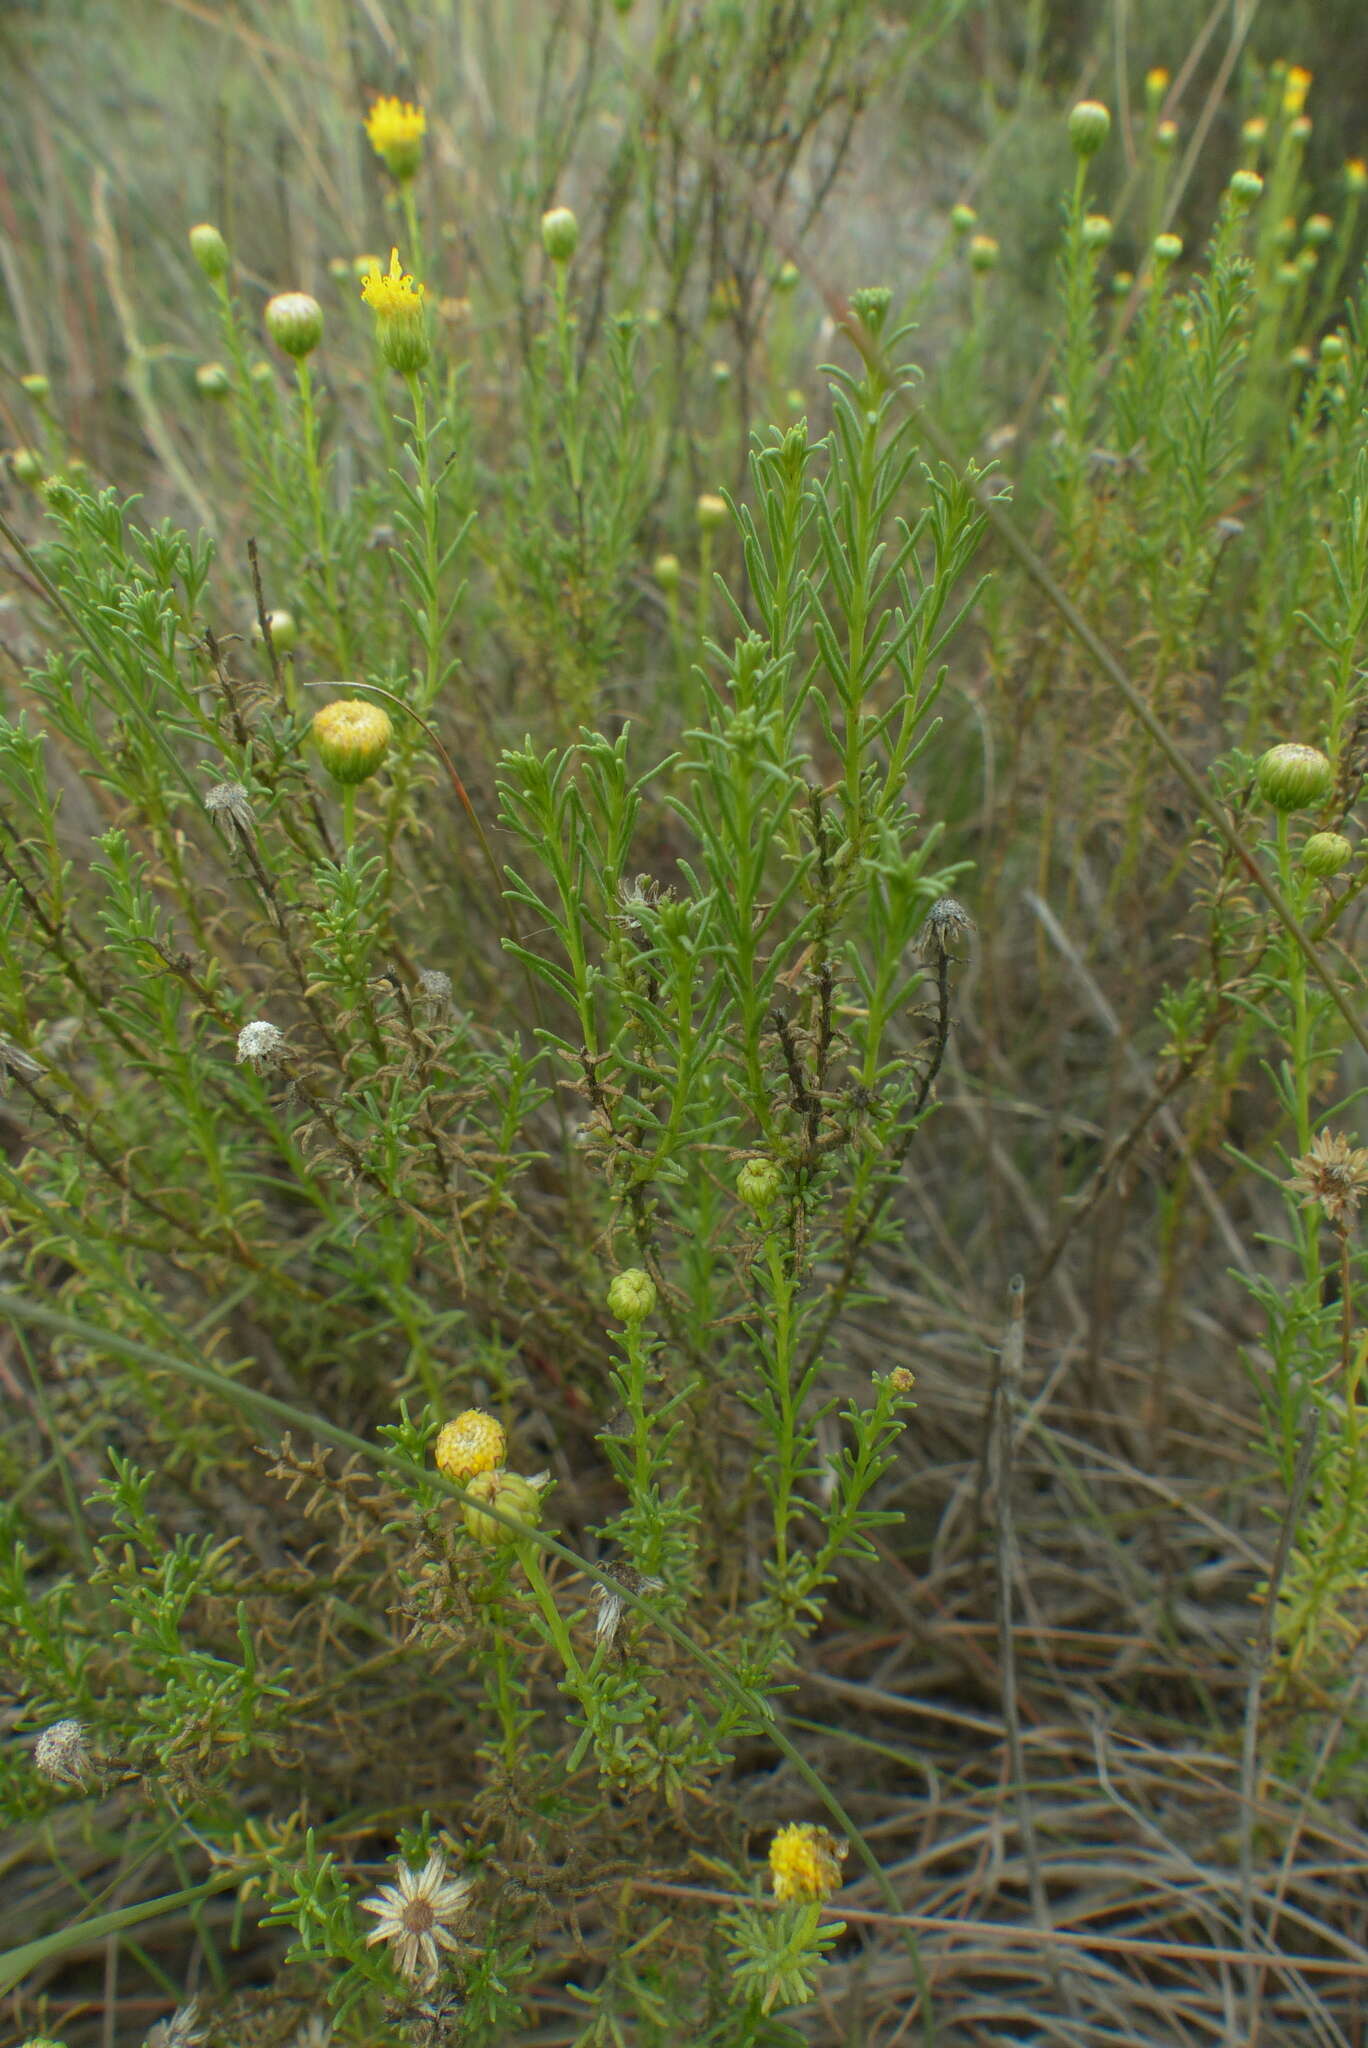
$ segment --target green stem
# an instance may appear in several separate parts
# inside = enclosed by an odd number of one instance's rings
[[[419,376],[413,372],[406,377],[414,412],[412,451],[418,475],[422,511],[424,596],[423,615],[425,669],[421,709],[428,711],[436,699],[441,680],[441,609],[439,599],[439,546],[437,492],[432,479],[426,398]]]
[[[350,640],[339,596],[332,542],[324,499],[318,447],[318,423],[313,401],[312,380],[306,358],[299,358],[296,363],[306,484],[328,611],[337,635],[337,652],[343,674],[350,674],[352,666]]]

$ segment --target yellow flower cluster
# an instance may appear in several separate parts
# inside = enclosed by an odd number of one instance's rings
[[[788,1903],[811,1903],[823,1900],[840,1887],[842,1879],[841,1863],[846,1853],[846,1844],[838,1842],[826,1829],[809,1824],[792,1823],[779,1830],[769,1849],[769,1866],[776,1899]]]
[[[1312,79],[1312,73],[1298,64],[1288,68],[1284,82],[1283,103],[1284,112],[1290,116],[1298,116],[1303,112]]]
[[[414,177],[422,157],[422,141],[426,128],[426,115],[422,108],[393,96],[382,96],[375,101],[365,122],[366,133],[373,148],[394,177],[402,181]]]

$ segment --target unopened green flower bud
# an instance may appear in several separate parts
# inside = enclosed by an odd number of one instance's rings
[[[576,216],[569,208],[561,206],[549,210],[541,216],[541,236],[545,252],[552,262],[558,265],[568,264],[576,253],[579,237],[579,228]]]
[[[870,333],[876,337],[881,333],[891,305],[892,293],[888,287],[866,287],[855,290],[851,298],[851,306],[857,317]]]
[[[1113,237],[1113,224],[1106,215],[1092,214],[1085,217],[1082,224],[1081,233],[1082,242],[1085,247],[1092,250],[1103,250],[1109,245]]]
[[[1166,267],[1179,259],[1183,251],[1183,243],[1178,235],[1171,233],[1162,233],[1155,237],[1151,248],[1156,265]]]
[[[678,556],[665,551],[656,557],[653,567],[654,576],[661,588],[667,592],[673,592],[679,588],[681,572]]]
[[[46,402],[50,394],[50,383],[48,377],[39,371],[23,375],[20,380],[21,387],[29,398],[36,404],[41,405]]]
[[[230,258],[228,245],[217,227],[209,223],[199,223],[189,230],[189,243],[193,257],[206,276],[215,280],[222,278],[229,270]]]
[[[968,260],[973,271],[982,274],[990,272],[997,267],[1000,254],[1000,245],[996,238],[984,233],[976,233],[970,239],[968,245]]]
[[[762,1156],[757,1156],[746,1161],[738,1171],[735,1186],[739,1200],[758,1214],[768,1210],[779,1196],[782,1188],[783,1177],[777,1162]]]
[[[1147,70],[1144,82],[1146,104],[1151,111],[1155,111],[1162,102],[1169,88],[1171,80],[1169,71],[1165,67],[1157,66]]]
[[[1310,835],[1300,851],[1300,863],[1307,872],[1319,878],[1328,878],[1342,871],[1353,858],[1353,845],[1344,835],[1331,830]]]
[[[711,366],[711,374],[714,385],[720,388],[730,383],[732,376],[731,366],[723,359],[716,359]]]
[[[44,471],[44,465],[41,456],[32,448],[20,446],[10,451],[9,459],[12,471],[17,481],[24,485],[35,486],[41,481]]]
[[[1231,177],[1229,191],[1233,201],[1244,207],[1252,206],[1262,194],[1264,183],[1262,176],[1253,170],[1243,168],[1236,171]]]
[[[701,528],[714,530],[726,521],[728,514],[726,500],[716,493],[702,493],[696,501],[696,517]]]
[[[390,746],[393,730],[390,718],[380,706],[357,700],[338,700],[321,708],[314,716],[311,731],[324,766],[333,779],[347,787],[363,783],[380,768]]]
[[[1347,353],[1347,346],[1344,338],[1339,332],[1331,332],[1322,337],[1319,347],[1322,361],[1329,363],[1337,363],[1343,361]]]
[[[1068,119],[1068,133],[1071,144],[1076,154],[1085,159],[1092,157],[1103,147],[1110,135],[1111,119],[1108,107],[1097,101],[1085,100],[1079,102],[1071,109]]]
[[[228,396],[231,388],[230,378],[224,365],[216,360],[198,365],[194,374],[196,390],[201,397],[218,400]]]
[[[1277,810],[1285,813],[1310,808],[1323,802],[1333,788],[1334,774],[1331,762],[1319,749],[1298,743],[1281,743],[1270,748],[1259,759],[1255,771],[1257,785],[1264,800]]]
[[[1267,138],[1268,126],[1267,118],[1261,116],[1252,116],[1244,122],[1241,129],[1241,137],[1246,146],[1256,150],[1261,147]]]
[[[796,264],[786,259],[779,267],[774,278],[774,287],[778,292],[789,293],[795,289],[800,281],[800,273]]]
[[[1313,131],[1313,124],[1310,118],[1303,115],[1291,121],[1288,128],[1289,137],[1298,144],[1303,145],[1308,141]]]
[[[288,292],[276,295],[267,302],[264,315],[266,327],[271,337],[286,354],[297,360],[308,356],[318,345],[322,337],[323,321],[322,309],[317,300],[309,294],[301,292]]]
[[[657,1289],[649,1275],[640,1268],[627,1268],[615,1275],[607,1291],[607,1304],[611,1314],[621,1321],[630,1324],[640,1323],[651,1315],[656,1305]]]
[[[967,203],[961,202],[950,208],[949,220],[952,231],[960,239],[967,237],[976,226],[978,217],[975,209]]]
[[[1314,247],[1321,246],[1329,242],[1333,235],[1334,229],[1333,219],[1321,212],[1309,216],[1303,226],[1303,237],[1308,244]]]
[[[272,644],[278,654],[288,653],[296,647],[298,640],[298,630],[295,618],[289,610],[282,608],[269,610],[266,614]],[[260,644],[265,638],[259,619],[252,626],[252,639]]]
[[[1344,175],[1346,187],[1351,194],[1360,195],[1368,190],[1368,164],[1362,159],[1347,160],[1344,166]]]
[[[1176,147],[1178,139],[1178,126],[1172,119],[1166,119],[1159,122],[1156,126],[1153,139],[1155,149],[1160,153],[1166,155],[1171,154]]]
[[[520,1474],[494,1469],[477,1473],[467,1482],[466,1490],[471,1497],[463,1506],[463,1520],[468,1534],[483,1547],[494,1548],[515,1543],[523,1533],[536,1525],[540,1517],[541,1503],[539,1488]],[[476,1501],[491,1505],[521,1526],[511,1527],[480,1509]]]

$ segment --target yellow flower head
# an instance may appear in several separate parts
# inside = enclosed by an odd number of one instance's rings
[[[422,155],[422,141],[426,128],[426,116],[424,110],[410,102],[402,102],[395,96],[382,96],[375,101],[365,122],[366,133],[376,154],[380,156],[393,176],[402,181],[412,178],[420,166]]]
[[[1312,81],[1312,73],[1303,67],[1294,65],[1288,68],[1284,84],[1283,107],[1285,114],[1296,116],[1302,113]]]
[[[362,297],[376,315],[377,340],[387,363],[402,374],[412,374],[427,364],[431,351],[424,306],[424,287],[402,270],[397,248],[392,249],[389,273],[382,273],[375,258],[362,282]]]
[[[847,1852],[846,1844],[837,1841],[826,1829],[809,1824],[793,1823],[779,1830],[770,1846],[769,1863],[775,1897],[782,1902],[809,1903],[821,1901],[839,1888],[842,1880],[841,1864]]]
[[[476,1474],[492,1471],[503,1466],[507,1447],[505,1432],[497,1419],[481,1409],[469,1409],[443,1426],[437,1438],[434,1455],[438,1470],[448,1479],[459,1485],[467,1484]]]

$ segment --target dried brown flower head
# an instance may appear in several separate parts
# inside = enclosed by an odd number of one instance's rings
[[[377,1925],[367,1937],[367,1947],[383,1941],[392,1945],[394,1963],[400,1974],[428,1989],[436,1982],[441,1966],[440,1948],[454,1950],[459,1946],[449,1925],[464,1915],[472,1885],[470,1878],[449,1878],[444,1856],[434,1849],[420,1872],[398,1862],[396,1884],[382,1885],[375,1896],[360,1901],[361,1909],[377,1916]]]
[[[1368,1148],[1353,1147],[1342,1134],[1323,1131],[1316,1135],[1304,1156],[1294,1161],[1288,1185],[1302,1195],[1304,1206],[1320,1206],[1331,1223],[1343,1229],[1356,1213],[1368,1187]]]

